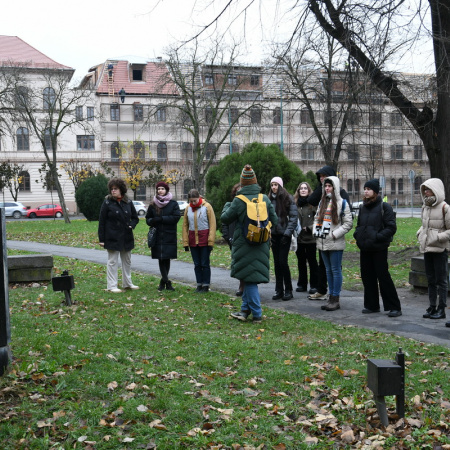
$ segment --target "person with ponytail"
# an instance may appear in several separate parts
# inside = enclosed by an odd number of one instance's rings
[[[195,292],[208,292],[210,288],[211,277],[210,258],[210,254],[214,247],[216,232],[216,219],[212,206],[201,197],[197,189],[191,189],[188,194],[189,206],[185,209],[183,223],[183,233],[182,238],[185,251],[190,251],[194,264],[194,269],[197,286]]]
[[[169,279],[170,263],[170,259],[177,259],[177,224],[180,219],[180,211],[178,203],[172,199],[172,193],[169,192],[169,186],[165,181],[161,181],[156,184],[156,192],[146,214],[146,221],[147,225],[156,228],[156,243],[151,249],[151,253],[152,259],[158,259],[161,276],[160,284],[157,289],[161,291],[165,289],[170,291],[174,290],[172,283]]]

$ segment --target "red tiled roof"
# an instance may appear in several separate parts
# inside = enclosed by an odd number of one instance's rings
[[[67,66],[58,63],[42,53],[16,36],[0,36],[0,65],[8,66],[10,62],[15,65],[20,64],[26,64],[27,67],[36,68],[54,68],[58,69],[75,70]]]
[[[119,90],[123,88],[127,94],[156,94],[175,95],[178,93],[174,84],[166,80],[170,80],[169,73],[164,63],[149,62],[137,66],[145,67],[144,74],[144,81],[134,81],[130,80],[129,61],[107,61],[104,66],[100,81],[97,88],[97,93],[108,94],[108,64],[113,63],[113,78],[114,92],[117,94]]]

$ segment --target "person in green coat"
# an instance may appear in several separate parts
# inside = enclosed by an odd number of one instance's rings
[[[232,250],[231,276],[239,280],[243,280],[245,284],[242,299],[241,311],[231,313],[231,317],[245,322],[251,313],[254,322],[260,322],[262,318],[262,311],[258,283],[268,283],[270,279],[269,271],[270,265],[270,238],[267,242],[257,245],[249,245],[243,233],[243,227],[247,212],[247,207],[244,201],[236,197],[233,201],[225,204],[221,217],[222,223],[227,224],[237,221],[233,237]],[[251,200],[260,194],[261,189],[257,182],[255,173],[250,165],[246,165],[242,171],[240,180],[241,186],[239,193]],[[269,217],[272,227],[277,225],[278,219],[272,204],[267,196],[263,194],[263,199],[266,204]]]

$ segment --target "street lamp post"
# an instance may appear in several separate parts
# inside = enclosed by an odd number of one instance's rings
[[[9,304],[8,267],[7,260],[6,237],[5,216],[5,212],[4,208],[0,208],[0,229],[1,233],[0,240],[0,249],[1,253],[0,260],[0,329],[0,376],[2,376],[6,369],[11,358],[11,353],[9,345],[11,340],[10,329]]]

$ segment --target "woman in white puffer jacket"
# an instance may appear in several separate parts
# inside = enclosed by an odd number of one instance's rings
[[[445,191],[443,183],[439,178],[432,178],[425,181],[420,187],[420,191],[423,202],[421,218],[422,218],[422,225],[418,231],[417,236],[420,247],[420,252],[424,254],[425,269],[428,283],[428,292],[430,305],[423,316],[424,318],[441,319],[446,317],[445,310],[447,303],[448,275],[448,251],[450,247],[450,208],[445,201]],[[436,301],[439,296],[439,303]]]

